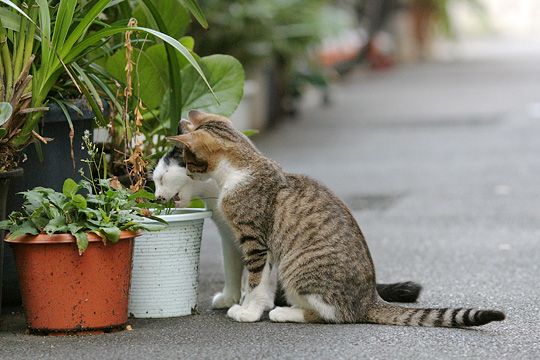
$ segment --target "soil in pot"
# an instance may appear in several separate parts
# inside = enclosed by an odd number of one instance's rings
[[[74,238],[68,234],[25,236],[15,239],[5,239],[13,246],[20,282],[22,299],[28,328],[33,332],[42,333],[60,332],[64,333],[99,330],[109,330],[123,327],[128,319],[128,299],[134,238],[137,234],[130,232],[122,232],[121,239],[117,244],[104,244],[98,236],[89,233],[89,246],[83,255],[79,255]]]

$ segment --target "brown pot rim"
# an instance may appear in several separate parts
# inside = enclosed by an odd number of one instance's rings
[[[4,240],[6,242],[16,244],[47,244],[70,243],[76,243],[76,239],[72,234],[66,233],[54,234],[50,235],[42,233],[42,234],[35,235],[25,234],[13,239],[6,236]],[[122,240],[136,237],[141,235],[141,232],[125,231],[126,230],[120,232],[120,240]],[[102,238],[96,234],[92,232],[87,233],[89,243],[90,242],[103,242]]]

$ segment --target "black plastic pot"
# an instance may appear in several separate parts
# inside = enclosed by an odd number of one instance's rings
[[[50,187],[60,192],[65,178],[70,177],[76,180],[80,179],[79,169],[84,165],[80,160],[86,157],[86,150],[81,149],[84,130],[92,131],[94,127],[94,121],[95,115],[84,101],[80,100],[74,104],[82,110],[82,115],[70,109],[70,113],[74,128],[73,146],[75,168],[70,155],[70,141],[69,137],[70,129],[66,118],[60,108],[55,104],[51,104],[40,125],[42,136],[55,139],[46,145],[42,145],[43,161],[40,161],[37,151],[32,144],[25,149],[27,159],[22,165],[24,176],[16,182],[12,182],[7,197],[7,213],[21,208],[22,202],[22,197],[16,193],[31,189],[37,186]],[[10,247],[6,247],[3,257],[4,261],[3,287],[3,304],[11,306],[19,305],[21,301],[17,274],[13,254]]]
[[[6,206],[9,188],[12,178],[20,177],[23,173],[23,169],[21,168],[20,168],[6,172],[0,172],[0,221],[6,219]],[[1,314],[2,294],[2,285],[4,252],[4,231],[0,229],[0,312]]]

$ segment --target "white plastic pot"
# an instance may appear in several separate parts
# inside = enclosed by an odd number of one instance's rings
[[[167,228],[156,232],[147,232],[136,239],[134,247],[133,266],[129,302],[129,315],[138,318],[159,318],[189,315],[196,311],[200,249],[204,219],[211,216],[211,212],[203,209],[178,209],[169,215],[160,215],[168,224]],[[152,219],[146,221],[156,223]]]

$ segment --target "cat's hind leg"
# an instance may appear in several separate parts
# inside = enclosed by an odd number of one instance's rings
[[[287,297],[289,302],[296,304],[291,307],[277,307],[270,312],[269,315],[270,320],[274,322],[315,323],[332,323],[338,321],[335,308],[336,307],[325,302],[320,295],[307,295],[303,296],[297,295],[292,296],[288,295]]]
[[[269,312],[269,317],[271,321],[276,322],[286,322],[303,323],[307,322],[305,313],[307,310],[301,308],[293,307],[277,307]]]

